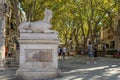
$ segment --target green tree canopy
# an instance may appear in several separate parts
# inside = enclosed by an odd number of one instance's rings
[[[61,40],[64,44],[69,45],[69,40],[72,40],[72,44],[75,45],[76,48],[79,48],[79,45],[81,41],[81,36],[84,35],[84,46],[87,45],[87,41],[89,37],[93,42],[94,45],[94,41],[97,36],[97,35],[100,31],[101,27],[105,27],[104,26],[109,24],[109,27],[113,28],[112,27],[112,20],[115,15],[116,14],[118,13],[120,9],[119,8],[119,0],[20,0],[22,7],[26,14],[27,20],[28,21],[33,21],[40,20],[44,17],[43,13],[46,7],[47,8],[53,10],[53,18],[51,22],[53,26],[52,29],[54,29],[58,31],[59,32],[59,36]]]

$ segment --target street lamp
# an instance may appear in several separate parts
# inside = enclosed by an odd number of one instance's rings
[[[82,34],[82,44],[84,44],[84,34]]]
[[[85,48],[84,41],[84,36],[85,38],[84,34],[81,35],[82,41],[81,39],[82,43],[81,41],[82,47],[83,50]]]
[[[72,39],[69,40],[70,47],[72,50]]]
[[[99,43],[100,35],[99,31],[96,36],[96,43],[98,46]]]

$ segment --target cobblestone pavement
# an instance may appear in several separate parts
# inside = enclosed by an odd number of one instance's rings
[[[120,80],[120,59],[110,58],[99,58],[99,60],[97,60],[97,64],[86,64],[86,57],[84,56],[75,56],[73,57],[67,57],[67,59],[63,59],[59,60],[59,67],[61,71],[61,74],[59,74],[58,78],[54,79],[50,79],[53,80]],[[0,70],[0,80],[16,80],[15,77],[16,69],[8,69],[4,70]],[[49,78],[48,80],[50,80]]]

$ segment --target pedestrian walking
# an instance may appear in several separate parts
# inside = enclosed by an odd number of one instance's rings
[[[94,60],[97,60],[98,55],[97,54],[97,45],[95,45],[94,48]]]
[[[98,62],[95,62],[94,58],[93,53],[92,43],[90,42],[89,41],[88,50],[88,59],[87,64],[91,64],[89,63],[91,62],[95,64]]]
[[[61,50],[60,49],[62,48],[58,47],[58,59],[61,59]]]
[[[63,59],[65,59],[66,49],[65,45],[63,48],[63,55],[62,53]]]

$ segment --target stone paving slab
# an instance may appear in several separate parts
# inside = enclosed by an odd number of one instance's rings
[[[104,57],[98,59],[100,60],[97,60],[97,64],[86,64],[87,59],[86,58],[85,56],[76,56],[72,57],[66,57],[68,58],[64,60],[64,59],[59,60],[59,68],[60,68],[62,72],[61,73],[58,77],[59,78],[53,79],[47,79],[50,80],[120,80],[120,59],[110,58],[108,58]],[[3,70],[1,71],[0,69],[0,80],[18,80],[16,79],[15,79],[15,75],[16,69],[9,69],[7,70]]]

